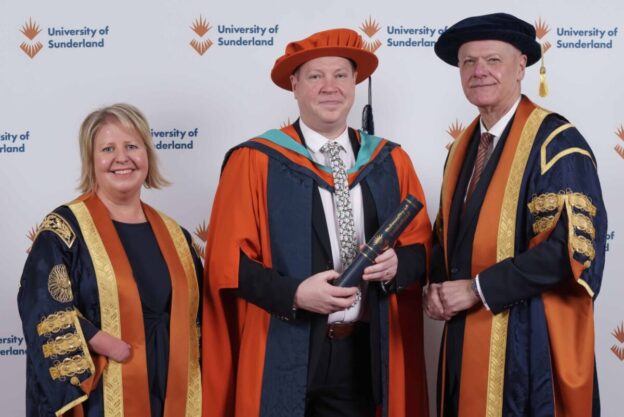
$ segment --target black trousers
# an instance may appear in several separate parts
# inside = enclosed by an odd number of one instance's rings
[[[309,383],[306,398],[306,417],[374,417],[376,409],[372,396],[370,346],[368,325],[363,325],[352,335],[343,339],[331,339],[327,336],[311,340],[311,349],[321,348],[318,364]]]

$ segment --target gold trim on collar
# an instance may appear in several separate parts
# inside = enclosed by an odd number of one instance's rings
[[[571,154],[578,153],[589,157],[594,165],[597,166],[591,155],[588,151],[578,147],[570,147],[556,154],[554,157],[547,161],[547,147],[555,138],[559,133],[570,128],[575,127],[571,124],[567,123],[554,130],[547,138],[543,144],[540,151],[541,157],[541,174],[544,175],[557,161],[566,156]]]
[[[529,155],[533,146],[538,129],[549,112],[540,108],[535,108],[527,120],[521,134],[510,170],[507,184],[505,189],[498,228],[497,245],[497,262],[514,256],[516,223],[517,210],[521,184],[526,168]],[[506,350],[508,329],[509,309],[498,314],[493,316],[490,343],[490,357],[488,371],[488,378],[486,412],[486,417],[502,417]]]
[[[89,211],[85,204],[78,200],[69,205],[77,220],[92,261],[98,288],[101,313],[101,326],[103,330],[116,337],[121,338],[121,326],[118,293],[116,280],[112,264]],[[110,360],[103,373],[104,403],[104,414],[108,417],[124,417],[122,370],[122,365],[116,361]]]
[[[68,248],[71,248],[76,238],[76,235],[69,223],[61,216],[56,213],[49,213],[44,219],[39,226],[35,238],[32,240],[35,241],[39,234],[44,231],[50,231],[54,233],[65,243]]]
[[[157,211],[164,223],[174,243],[178,256],[181,261],[187,280],[189,295],[189,334],[191,341],[188,362],[188,384],[186,406],[186,417],[201,417],[202,401],[201,378],[201,373],[199,365],[199,334],[197,324],[197,318],[199,302],[199,291],[197,277],[195,267],[188,243],[179,225],[171,218],[159,211]]]

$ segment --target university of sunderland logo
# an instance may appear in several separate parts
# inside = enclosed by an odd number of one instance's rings
[[[547,23],[540,18],[535,22],[536,36],[540,43],[544,54],[550,49],[552,45],[549,41],[543,39],[551,30]]]
[[[624,322],[620,323],[611,333],[619,343],[614,344],[611,348],[611,350],[620,361],[624,361]]]
[[[616,144],[614,148],[615,152],[619,155],[624,159],[624,146],[620,144]],[[624,126],[620,125],[620,127],[616,130],[615,134],[620,140],[624,141]]]
[[[30,18],[29,18],[28,22],[24,23],[20,30],[20,32],[29,40],[23,41],[20,45],[20,49],[25,53],[32,59],[43,49],[43,44],[39,41],[34,41],[41,31],[39,25]]]
[[[195,38],[191,40],[190,45],[199,55],[203,55],[213,44],[212,40],[204,37],[212,28],[205,18],[201,16],[195,20],[191,26],[192,31],[199,37],[199,39]]]
[[[359,28],[359,30],[365,34],[366,38],[363,39],[364,43],[363,49],[364,49],[374,54],[378,48],[383,44],[379,39],[373,39],[376,34],[381,30],[381,27],[370,15],[369,18],[363,22]]]
[[[456,118],[455,122],[451,123],[446,131],[446,132],[452,139],[451,143],[449,141],[445,146],[449,151],[454,141],[464,132],[465,128]]]
[[[195,236],[199,239],[199,243],[195,237],[192,241],[193,247],[200,258],[203,261],[205,257],[205,247],[208,236],[208,229],[206,225],[205,221],[196,227],[194,232]]]

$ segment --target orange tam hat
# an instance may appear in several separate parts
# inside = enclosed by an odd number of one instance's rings
[[[378,59],[374,54],[364,49],[361,36],[351,29],[332,29],[316,33],[302,40],[289,43],[286,47],[284,55],[277,59],[271,72],[271,78],[275,84],[284,89],[292,91],[290,77],[298,67],[310,60],[321,57],[332,56],[343,57],[355,63],[357,72],[356,84],[369,77],[377,69]]]

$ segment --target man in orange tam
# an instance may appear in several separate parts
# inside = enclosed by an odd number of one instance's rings
[[[357,254],[358,247],[371,237],[409,193],[425,204],[422,188],[407,154],[396,143],[347,127],[347,117],[354,101],[356,84],[368,78],[378,65],[376,56],[363,48],[362,38],[350,29],[335,29],[316,33],[305,39],[288,44],[284,55],[277,59],[270,76],[276,85],[295,94],[301,118],[283,129],[269,131],[230,150],[226,156],[211,215],[206,256],[206,300],[203,319],[204,416],[239,416],[243,417],[373,416],[379,411],[385,416],[402,417],[428,414],[422,335],[421,288],[426,270],[430,225],[425,207],[400,236],[395,247],[386,249],[364,273],[359,287],[343,288],[332,285]]]

